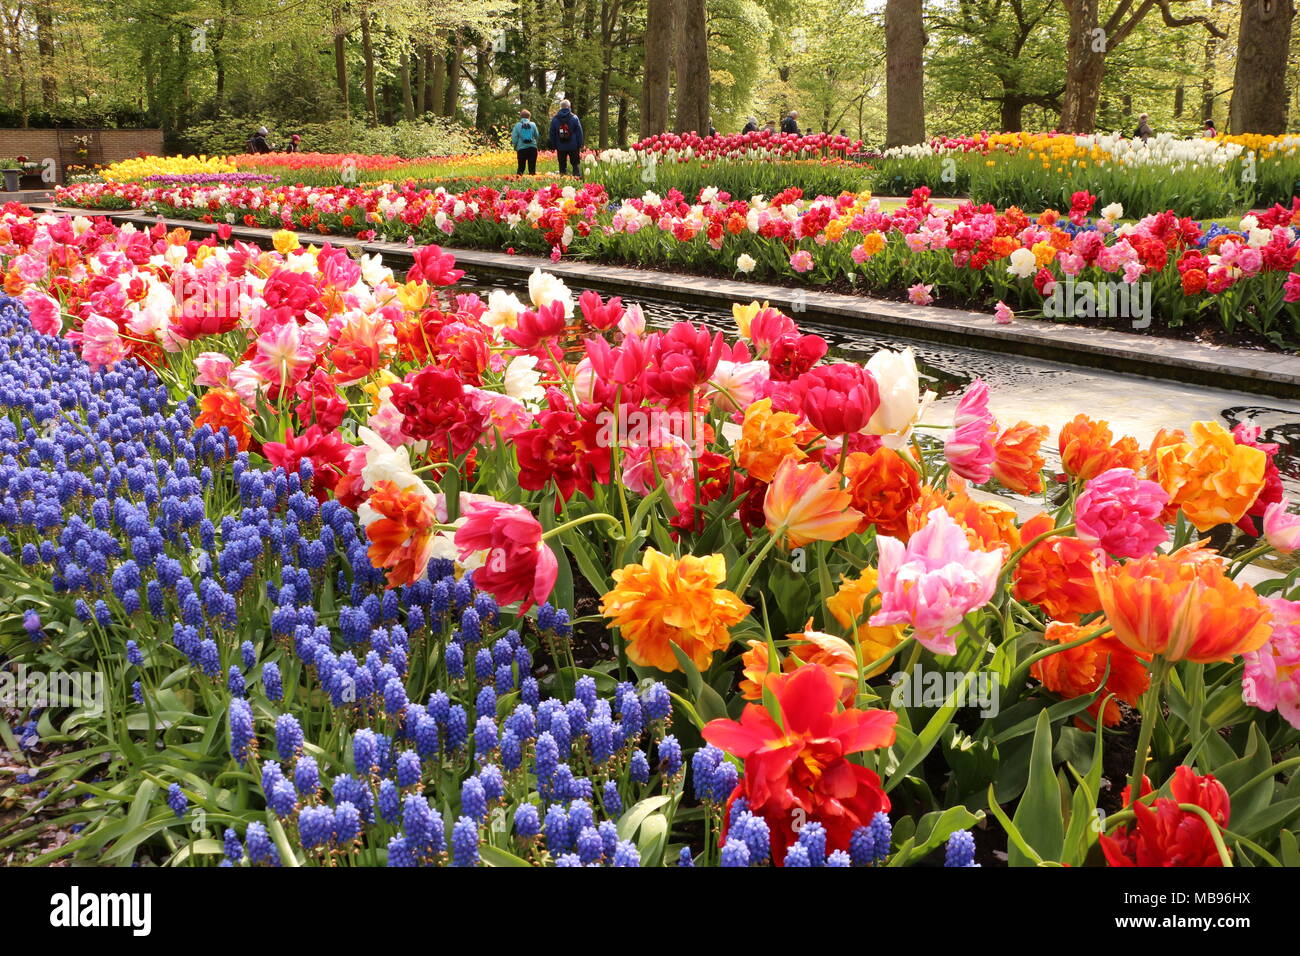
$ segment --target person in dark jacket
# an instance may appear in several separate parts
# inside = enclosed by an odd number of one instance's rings
[[[788,134],[799,135],[800,131],[798,124],[798,111],[792,111],[781,121],[781,132]]]
[[[250,152],[258,154],[262,154],[269,153],[271,150],[268,138],[269,136],[269,131],[265,126],[261,126],[253,135],[249,140]]]
[[[757,132],[759,128],[756,118],[750,115],[740,133],[744,134],[752,132]]]
[[[583,129],[579,118],[572,112],[570,100],[566,99],[561,101],[560,108],[550,122],[550,143],[556,149],[560,175],[566,173],[566,165],[571,165],[574,176],[581,177],[580,156],[584,141]]]
[[[519,120],[511,130],[511,141],[517,155],[517,175],[523,175],[526,165],[530,175],[535,174],[540,131],[532,120],[530,111],[522,108]]]
[[[301,135],[296,133],[291,135],[287,151],[291,153],[296,153],[300,151],[300,147]]]
[[[1140,138],[1145,142],[1155,134],[1150,124],[1148,114],[1142,113],[1139,118],[1138,124],[1134,134],[1134,138]]]

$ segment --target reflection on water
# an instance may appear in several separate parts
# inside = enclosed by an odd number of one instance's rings
[[[1252,422],[1262,428],[1261,440],[1279,444],[1276,461],[1289,497],[1300,501],[1300,403],[1055,363],[956,347],[937,345],[824,326],[814,322],[799,322],[802,329],[822,336],[830,343],[833,355],[861,362],[880,348],[913,348],[925,387],[939,396],[930,420],[944,422],[959,393],[975,378],[982,378],[990,388],[992,410],[1005,425],[1024,420],[1049,426],[1053,436],[1041,449],[1051,468],[1060,467],[1053,455],[1057,430],[1080,412],[1108,421],[1116,435],[1130,434],[1145,446],[1162,426],[1187,428],[1195,420],[1219,420],[1229,429],[1241,422]],[[625,302],[639,301],[651,325],[666,326],[678,321],[696,322],[733,334],[736,329],[730,312],[713,307],[671,302],[644,296],[624,296]],[[486,287],[526,291],[526,282],[502,281]]]

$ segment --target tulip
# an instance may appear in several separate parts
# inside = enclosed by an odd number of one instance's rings
[[[988,387],[981,379],[975,379],[960,399],[954,418],[954,429],[945,442],[944,456],[955,473],[977,484],[983,484],[990,480],[996,453],[993,440],[996,435],[996,422],[988,407]]]
[[[836,475],[824,472],[816,462],[798,462],[788,457],[778,468],[765,497],[763,505],[767,528],[775,538],[782,538],[787,547],[800,547],[816,540],[837,541],[854,532],[863,515],[851,506],[851,496],[839,487]]]
[[[1290,514],[1287,509],[1289,504],[1285,499],[1269,505],[1264,514],[1263,529],[1267,543],[1280,553],[1289,554],[1300,547],[1300,515]]]
[[[1160,655],[1169,662],[1190,661],[1197,663],[1230,662],[1237,656],[1258,649],[1270,635],[1269,612],[1253,590],[1228,578],[1222,560],[1212,552],[1185,548],[1172,554],[1158,554],[1103,568],[1096,566],[1094,573],[1101,605],[1119,640],[1142,656]]]
[[[555,554],[542,539],[543,529],[532,513],[522,506],[493,501],[476,503],[467,510],[466,520],[455,533],[455,544],[463,558],[477,552],[487,551],[483,566],[474,573],[475,587],[492,594],[503,607],[519,601],[521,614],[534,604],[544,602],[553,589],[558,575],[558,564]]]
[[[898,443],[905,442],[908,429],[916,422],[933,394],[927,391],[922,399],[914,351],[910,346],[900,351],[880,349],[867,361],[866,368],[876,383],[879,403],[864,431],[871,434],[896,437]]]
[[[1076,502],[1075,513],[1076,532],[1079,539],[1097,546],[1116,557],[1137,558],[1147,556],[1160,544],[1168,539],[1168,531],[1160,518],[1170,497],[1157,482],[1140,479],[1131,469],[1114,467],[1089,480]]]
[[[965,531],[940,507],[929,513],[926,525],[905,543],[889,536],[878,536],[879,560],[878,586],[881,596],[881,610],[870,619],[870,625],[910,624],[918,642],[938,654],[956,653],[955,630],[966,614],[987,604],[995,592],[1002,563],[1001,552],[974,551],[970,548]]]
[[[794,390],[799,397],[804,417],[825,436],[832,437],[860,431],[867,426],[879,404],[878,390],[873,375],[861,366],[851,363],[836,363],[813,368],[793,383]]]

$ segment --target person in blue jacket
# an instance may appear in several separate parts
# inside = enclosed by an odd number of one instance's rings
[[[520,118],[511,131],[511,141],[517,155],[517,175],[523,175],[526,165],[530,175],[535,175],[540,131],[532,120],[530,110],[522,109],[519,114]]]
[[[580,154],[584,141],[584,134],[580,119],[571,111],[571,103],[567,98],[561,101],[559,110],[551,120],[550,129],[550,143],[556,149],[559,163],[559,172],[563,175],[566,170],[566,164],[571,164],[574,176],[581,177]]]

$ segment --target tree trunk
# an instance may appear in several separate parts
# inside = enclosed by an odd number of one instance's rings
[[[414,120],[416,113],[411,82],[410,53],[403,53],[400,62],[400,83],[403,113],[403,118],[408,122]]]
[[[1201,120],[1213,119],[1215,98],[1215,81],[1217,46],[1217,38],[1211,34],[1206,37],[1204,49],[1204,65],[1201,83]],[[1209,0],[1209,17],[1213,18],[1214,8],[1217,0]]]
[[[487,131],[490,117],[491,95],[491,74],[490,70],[491,52],[490,40],[480,39],[476,49],[475,74],[474,80],[475,94],[475,128],[482,131]]]
[[[1105,71],[1106,39],[1099,25],[1099,0],[1064,0],[1070,24],[1066,58],[1066,87],[1063,97],[1059,129],[1066,132],[1090,133],[1095,131],[1098,104]]]
[[[670,68],[672,52],[675,0],[648,0],[645,45],[644,94],[642,106],[640,134],[642,138],[665,132],[668,127]]]
[[[343,25],[341,9],[336,6],[333,11],[333,39],[336,80],[336,85],[344,115],[345,120],[350,117],[350,101],[346,54],[346,33]]]
[[[445,43],[445,37],[440,37],[438,42],[426,51],[426,110],[437,115],[441,115],[444,96],[446,63],[443,47]]]
[[[375,84],[375,67],[374,52],[371,32],[369,11],[363,9],[361,15],[361,25],[363,45],[364,69],[364,80],[367,110],[370,126],[378,125],[378,114]]]
[[[454,116],[458,106],[461,68],[463,51],[460,36],[454,38],[448,62],[446,82],[444,91],[442,116]]]
[[[708,62],[706,7],[705,0],[678,0],[677,20],[678,24],[675,62],[677,79],[676,132],[681,133],[694,131],[707,136],[709,122],[709,106],[710,78]]]
[[[1279,134],[1285,131],[1287,110],[1286,71],[1292,21],[1296,12],[1291,0],[1242,0],[1233,91],[1230,103],[1230,132],[1235,133]]]
[[[1015,96],[1004,95],[1000,105],[1001,126],[1000,130],[1006,132],[1021,132],[1023,123],[1023,111],[1024,103]]]
[[[887,0],[885,9],[887,122],[886,147],[922,143],[925,137],[923,53],[927,40],[923,25],[921,0]]]
[[[418,46],[415,51],[415,57],[416,67],[414,93],[414,103],[416,115],[421,116],[425,114],[428,72],[428,65],[427,48],[423,46]]]
[[[626,148],[628,144],[629,110],[630,103],[626,93],[621,93],[619,97],[617,128],[617,140],[619,148]]]
[[[36,5],[35,16],[37,41],[40,69],[40,82],[43,108],[53,110],[57,104],[58,83],[54,63],[53,17],[48,1]]]

